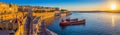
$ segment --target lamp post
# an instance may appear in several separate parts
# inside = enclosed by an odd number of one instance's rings
[[[12,1],[10,0],[9,7],[10,7],[9,10],[12,11]]]

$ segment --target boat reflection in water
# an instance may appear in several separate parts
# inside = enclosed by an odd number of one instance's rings
[[[72,25],[68,25],[71,26],[85,26],[85,22],[84,24]],[[67,28],[67,26],[61,26],[60,24],[61,29],[63,30]]]

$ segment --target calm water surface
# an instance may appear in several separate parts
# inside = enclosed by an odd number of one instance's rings
[[[56,19],[53,23],[48,26],[48,30],[49,29],[54,32],[58,34],[59,35],[120,35],[120,13],[79,13],[73,12],[75,13],[71,13],[73,14],[65,18],[71,17],[69,18],[77,18],[82,19],[86,19],[86,24],[82,25],[75,25],[63,27],[59,26],[59,22],[61,21],[61,18]]]

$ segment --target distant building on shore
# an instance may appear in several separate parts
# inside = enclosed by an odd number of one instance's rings
[[[60,9],[61,8],[56,8],[48,7],[36,6],[19,6],[18,11],[23,12],[27,12],[26,8],[30,8],[30,7],[34,9],[31,9],[35,12],[41,13],[44,12],[50,12],[59,11]]]

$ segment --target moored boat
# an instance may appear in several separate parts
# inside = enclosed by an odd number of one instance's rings
[[[67,18],[65,22],[63,19],[60,23],[61,26],[73,25],[85,24],[85,22],[86,24],[85,19],[79,20],[78,22],[78,18],[74,19],[72,19],[68,18],[68,20]],[[72,22],[72,20],[73,20],[73,21]]]

